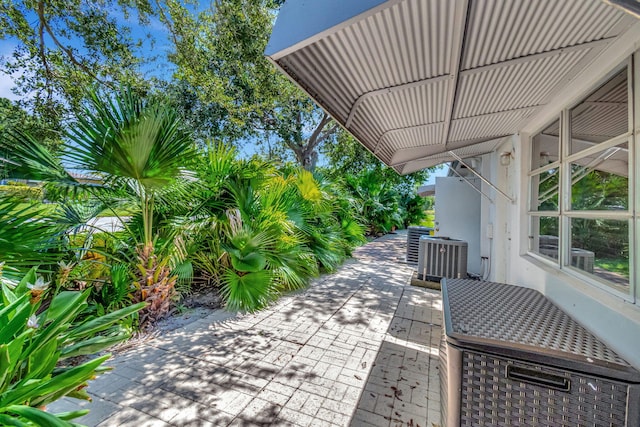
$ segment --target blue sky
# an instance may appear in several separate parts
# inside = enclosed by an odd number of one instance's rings
[[[133,13],[127,18],[121,10],[109,12],[110,16],[116,19],[118,23],[131,29],[133,38],[143,40],[143,46],[139,52],[143,54],[148,53],[147,58],[156,57],[142,68],[142,72],[147,76],[151,76],[162,79],[170,79],[175,67],[166,60],[167,56],[174,47],[169,40],[168,31],[160,21],[154,17],[150,18],[149,24],[143,26],[138,23],[137,13]],[[13,79],[0,70],[0,97],[16,100],[18,98],[11,90],[14,86]],[[0,40],[0,56],[11,55],[17,44],[17,40]],[[249,144],[243,144],[242,154],[248,157],[259,151],[260,147]],[[445,176],[447,172],[446,167],[439,167],[430,177],[426,184],[434,184],[436,176]],[[72,40],[68,40],[69,44],[76,48],[81,47]],[[199,8],[208,7],[208,2],[199,3]],[[32,21],[35,25],[38,18],[34,15]],[[323,159],[319,159],[319,164],[323,164]],[[146,36],[151,35],[152,40]]]
[[[436,177],[441,177],[446,176],[448,172],[448,168],[444,165],[440,165],[436,168],[435,172],[430,173],[429,177],[427,181],[424,185],[430,185],[435,184]]]
[[[155,17],[149,18],[149,23],[145,25],[139,25],[137,13],[133,13],[127,18],[121,10],[111,10],[108,15],[116,20],[119,24],[130,28],[132,37],[141,40],[143,44],[138,53],[149,58],[155,57],[155,60],[144,65],[141,69],[144,74],[149,77],[153,76],[162,79],[169,79],[175,68],[166,59],[173,47],[168,38],[168,32],[161,22]],[[16,100],[18,98],[11,90],[14,86],[14,79],[0,70],[0,97]],[[11,56],[18,43],[17,39],[8,38],[0,41],[0,57]],[[82,46],[73,40],[66,40],[57,33],[58,38],[65,44],[81,50]],[[37,25],[37,17],[33,13],[32,16],[27,15],[33,26]],[[45,39],[45,43],[52,44],[51,40]]]

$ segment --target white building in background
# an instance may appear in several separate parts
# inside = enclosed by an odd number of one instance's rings
[[[290,0],[282,7],[266,55],[377,157],[402,175],[453,160],[474,169],[473,182],[482,194],[452,182],[447,194],[459,194],[460,205],[436,220],[441,231],[477,244],[476,255],[487,259],[489,280],[536,288],[587,327],[630,362],[640,369],[640,144],[636,135],[640,132],[640,23],[636,1],[600,0],[388,0]],[[465,220],[474,222],[465,231],[447,222],[465,208]],[[443,201],[437,196],[437,208],[443,210]]]

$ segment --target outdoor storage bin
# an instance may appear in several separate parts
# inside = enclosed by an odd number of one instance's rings
[[[418,226],[409,226],[407,229],[407,243],[406,260],[408,264],[412,264],[414,265],[418,263],[419,241],[420,237],[426,235],[430,235],[433,229],[428,227]]]
[[[623,426],[636,427],[640,425],[640,373],[598,339],[537,291],[521,287],[489,282],[460,279],[444,279],[442,283],[443,311],[444,325],[440,356],[441,402],[443,426]]]

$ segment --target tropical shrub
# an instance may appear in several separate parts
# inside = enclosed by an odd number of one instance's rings
[[[121,309],[104,316],[78,321],[79,316],[86,307],[89,292],[63,291],[46,300],[47,287],[42,278],[37,276],[35,267],[27,273],[16,286],[3,279],[0,306],[0,322],[3,326],[0,333],[0,424],[22,426],[71,426],[70,420],[86,414],[87,410],[61,414],[51,414],[42,410],[45,406],[64,396],[89,400],[89,396],[84,389],[88,381],[105,370],[101,365],[111,356],[107,355],[95,358],[76,366],[69,360],[73,357],[91,355],[126,339],[129,335],[118,323],[144,307],[144,303]]]
[[[224,221],[226,238],[222,246],[224,259],[228,259],[222,279],[222,294],[229,308],[243,310],[255,310],[263,307],[282,292],[299,289],[307,285],[310,278],[317,275],[318,265],[313,253],[305,243],[305,236],[299,229],[304,226],[304,219],[299,209],[301,200],[297,196],[292,181],[276,173],[275,168],[255,160],[251,162],[238,162],[239,168],[242,172],[229,181],[226,187],[231,197],[232,208],[226,210]]]
[[[111,267],[109,277],[104,283],[94,285],[91,289],[91,294],[90,299],[97,315],[101,316],[121,308],[131,305],[133,298],[132,294],[133,288],[133,281],[129,273],[129,266],[126,264],[116,264]]]
[[[41,187],[33,187],[26,185],[11,184],[13,185],[0,185],[0,197],[2,196],[14,199],[23,202],[36,203],[41,201],[43,196],[43,191]]]
[[[158,100],[145,100],[129,89],[124,89],[112,95],[94,91],[89,93],[84,110],[67,131],[63,157],[68,165],[100,179],[102,184],[78,182],[66,171],[58,158],[31,137],[17,132],[10,137],[10,145],[0,144],[11,152],[14,168],[7,173],[15,175],[26,175],[50,182],[68,190],[65,194],[75,196],[81,190],[93,198],[83,201],[96,206],[94,217],[108,206],[116,216],[123,200],[138,208],[131,225],[124,224],[130,238],[127,242],[128,253],[124,254],[131,263],[132,272],[141,272],[141,266],[147,270],[149,259],[154,259],[154,272],[165,271],[172,262],[163,259],[172,253],[173,238],[177,231],[159,234],[157,207],[176,194],[189,180],[189,173],[183,166],[189,164],[195,152],[195,146],[190,134],[183,127],[174,110]],[[173,286],[165,287],[166,283],[147,283],[164,275],[140,273],[144,278],[144,284],[139,284],[137,298],[154,298],[148,309],[165,311],[165,303],[159,303],[157,298],[167,298],[167,304],[173,296]],[[64,217],[75,218],[82,213],[71,203]],[[146,292],[145,286],[153,289],[166,288],[161,292]],[[145,319],[157,319],[161,313],[149,314]]]
[[[427,200],[415,192],[411,192],[402,194],[400,200],[400,204],[403,227],[405,228],[413,224],[419,224],[427,219]]]
[[[175,285],[177,277],[171,275],[171,272],[167,265],[167,259],[159,259],[154,253],[153,245],[146,245],[138,249],[138,261],[137,270],[135,274],[136,280],[133,284],[133,300],[136,302],[146,302],[147,306],[140,311],[140,327],[144,328],[154,324],[158,320],[168,313],[171,305]]]
[[[380,175],[376,169],[372,169],[355,176],[346,176],[345,181],[347,189],[359,200],[361,216],[365,222],[368,234],[373,235],[380,233],[388,233],[395,227],[401,227],[403,224],[402,212],[400,206],[398,189],[389,183]]]
[[[193,246],[198,248],[192,255],[197,276],[203,277],[203,281],[219,287],[224,301],[229,309],[250,311],[264,307],[282,293],[308,286],[309,280],[320,272],[333,270],[348,256],[352,248],[363,241],[362,230],[354,216],[351,201],[326,180],[301,169],[288,166],[280,170],[260,159],[238,160],[234,149],[221,145],[210,144],[203,154],[198,166],[198,173],[202,184],[199,195],[199,207],[191,216],[190,226],[186,229]]]
[[[66,247],[65,242],[62,238],[64,229],[59,222],[57,216],[51,212],[49,208],[44,205],[27,206],[14,200],[0,199],[0,262],[4,263],[5,277],[10,276],[20,277],[35,265],[47,266],[45,270],[53,271],[53,266],[65,256]]]

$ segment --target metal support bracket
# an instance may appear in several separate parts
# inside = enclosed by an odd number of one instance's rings
[[[492,198],[485,193],[480,190],[476,186],[463,176],[457,171],[448,163],[446,164],[450,171],[451,171],[475,190],[487,199],[493,204],[494,202]]]
[[[461,164],[463,165],[483,182],[488,185],[493,189],[499,194],[512,203],[515,203],[515,199],[514,199],[488,180],[464,162],[462,158],[452,151],[449,151],[448,154],[455,159]],[[485,195],[489,200],[494,201],[492,199]],[[458,176],[462,176],[461,175],[454,171]],[[452,171],[454,169],[449,166]],[[485,194],[481,192],[481,194]]]

